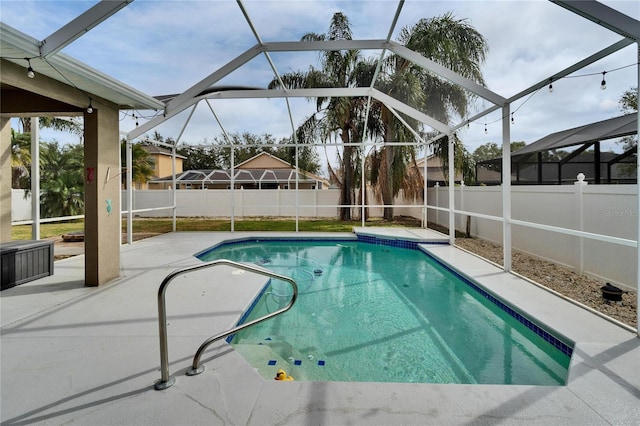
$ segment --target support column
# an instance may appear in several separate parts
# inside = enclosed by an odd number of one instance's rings
[[[85,168],[84,172],[85,182],[85,286],[99,286],[118,277],[120,272],[120,247],[121,231],[120,226],[119,165],[120,159],[118,111],[102,105],[96,105],[95,100],[92,114],[84,113],[85,134],[84,153]]]
[[[455,174],[454,166],[455,158],[455,153],[454,136],[451,132],[448,136],[448,186],[449,208],[449,245],[455,245],[455,212],[454,214],[455,206],[455,180],[454,182]]]
[[[32,233],[32,240],[40,240],[40,170],[39,166],[40,162],[39,147],[39,119],[36,117],[32,117],[31,119],[31,201]]]
[[[636,298],[639,307],[640,305],[640,214],[637,214],[638,224],[637,222],[636,245]],[[636,156],[636,177],[637,201],[636,199],[637,207],[637,211],[640,211],[640,156]],[[640,339],[640,308],[636,308],[637,319],[636,334]],[[640,97],[640,66],[637,71],[637,80],[636,95]],[[640,62],[640,41],[636,40],[637,54],[637,58]],[[636,125],[638,138],[640,136],[640,119],[637,119]]]
[[[510,104],[504,104],[502,111],[502,134],[503,138],[502,143],[503,156],[502,165],[502,199],[503,221],[503,265],[505,272],[510,272],[512,268],[512,255],[511,251],[512,247],[511,207],[511,170],[510,123],[509,119],[510,113]]]
[[[6,242],[11,240],[11,185],[12,176],[11,165],[11,127],[10,118],[2,116],[0,119],[0,207],[0,242]]]
[[[575,200],[576,212],[575,217],[577,218],[579,231],[584,231],[584,199],[583,195],[584,187],[589,183],[585,180],[585,176],[582,172],[577,175],[577,181],[574,182],[575,192]],[[584,272],[584,237],[578,237],[579,242],[578,247],[578,256],[576,268],[576,272],[581,276]]]

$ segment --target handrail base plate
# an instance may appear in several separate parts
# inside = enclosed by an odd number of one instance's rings
[[[155,390],[163,390],[168,388],[172,386],[175,382],[175,377],[171,376],[167,381],[163,381],[161,380],[157,382],[156,382],[154,386]]]
[[[186,375],[188,376],[192,376],[201,374],[205,369],[204,365],[202,365],[197,368],[192,368],[186,371]]]

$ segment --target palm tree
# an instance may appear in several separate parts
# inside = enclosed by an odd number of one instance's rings
[[[152,160],[149,155],[149,154],[141,144],[132,144],[132,182],[141,184],[149,181],[153,177],[154,169]],[[121,175],[121,180],[123,185],[126,185],[128,171],[125,169],[126,163],[126,140],[121,140],[121,163],[123,166],[123,171]]]
[[[29,179],[30,175],[31,159],[31,138],[30,133],[17,133],[11,128],[11,156],[12,178],[12,188],[23,188],[28,189],[30,185]]]
[[[52,117],[40,117],[38,121],[41,128],[50,128],[59,131],[68,132],[76,135],[82,138],[83,134],[83,125],[75,121]],[[31,118],[21,118],[20,120],[24,133],[31,133]]]
[[[343,144],[342,154],[337,154],[340,168],[337,172],[328,164],[331,179],[338,183],[340,190],[340,205],[347,206],[353,205],[355,178],[354,165],[358,163],[359,148],[348,145],[362,136],[361,126],[365,102],[363,99],[339,97],[318,97],[316,101],[316,113],[307,118],[297,130],[298,143],[320,139],[326,142],[339,137]],[[358,66],[361,59],[359,50],[345,50],[343,51],[325,51],[320,54],[321,65],[319,69],[312,67],[306,72],[299,71],[281,75],[282,83],[288,88],[306,88],[355,87],[361,81],[363,68]],[[352,40],[352,35],[348,18],[340,11],[333,15],[328,32],[323,34],[309,33],[302,37],[302,41],[341,40]],[[340,220],[351,220],[351,207],[341,207],[340,212]],[[269,88],[278,88],[281,82],[275,79],[269,84]]]
[[[403,28],[398,39],[399,43],[463,76],[480,84],[485,83],[479,66],[484,62],[488,48],[484,37],[479,33],[464,19],[456,20],[450,12],[439,17],[422,19],[412,26]],[[397,55],[391,55],[383,61],[380,79],[376,84],[381,90],[401,101],[422,111],[443,123],[448,123],[452,115],[465,116],[470,96],[463,88],[436,76],[424,69]],[[402,187],[412,187],[406,180],[407,165],[415,162],[415,148],[385,145],[377,154],[380,167],[379,172],[372,175],[373,183],[377,185],[385,205],[391,206],[394,198]],[[412,135],[384,104],[376,102],[383,132],[380,136],[387,142],[405,142],[413,139]],[[446,161],[447,138],[441,138],[434,152]],[[384,216],[386,220],[393,220],[393,207],[385,207]],[[421,131],[420,124],[406,117],[406,122],[417,131]]]
[[[60,147],[56,141],[52,143],[43,143],[41,149],[40,162],[41,172],[41,211],[44,218],[76,215],[83,213],[84,206],[83,146],[78,144]]]

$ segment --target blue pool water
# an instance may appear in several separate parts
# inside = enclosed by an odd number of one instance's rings
[[[564,385],[572,349],[566,346],[558,350],[558,341],[528,319],[485,293],[421,251],[354,241],[290,241],[250,241],[220,246],[198,257],[205,261],[222,258],[259,265],[295,279],[301,293],[291,311],[235,334],[230,343],[266,378],[272,379],[279,367],[298,380],[396,382]],[[280,308],[290,302],[291,290],[289,284],[271,279],[241,321],[248,321]]]

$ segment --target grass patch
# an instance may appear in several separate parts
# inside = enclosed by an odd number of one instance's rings
[[[235,231],[252,231],[295,232],[295,219],[287,218],[248,218],[250,219],[235,219],[234,226]],[[176,218],[176,230],[180,232],[192,232],[231,231],[230,219],[192,218]],[[354,226],[361,226],[361,221],[355,221],[343,222],[338,220],[324,219],[318,219],[310,220],[299,220],[299,230],[310,232],[351,232]],[[133,222],[133,233],[141,233],[158,234],[172,232],[172,219],[136,218]],[[66,222],[52,223],[45,223],[40,225],[40,234],[43,239],[55,237],[74,231],[84,230],[84,220],[75,220]],[[387,222],[380,219],[371,219],[366,222],[367,226],[383,226],[420,227],[420,220],[404,217],[398,217],[392,222]],[[26,240],[31,239],[31,225],[12,226],[12,240]],[[126,220],[123,220],[122,232],[126,232]]]
[[[45,239],[63,235],[64,234],[74,231],[80,231],[84,230],[84,220],[75,220],[73,221],[50,223],[45,223],[40,225],[40,235],[41,239]],[[16,226],[12,226],[11,231],[11,240],[30,240],[32,235],[32,225],[18,225]]]

